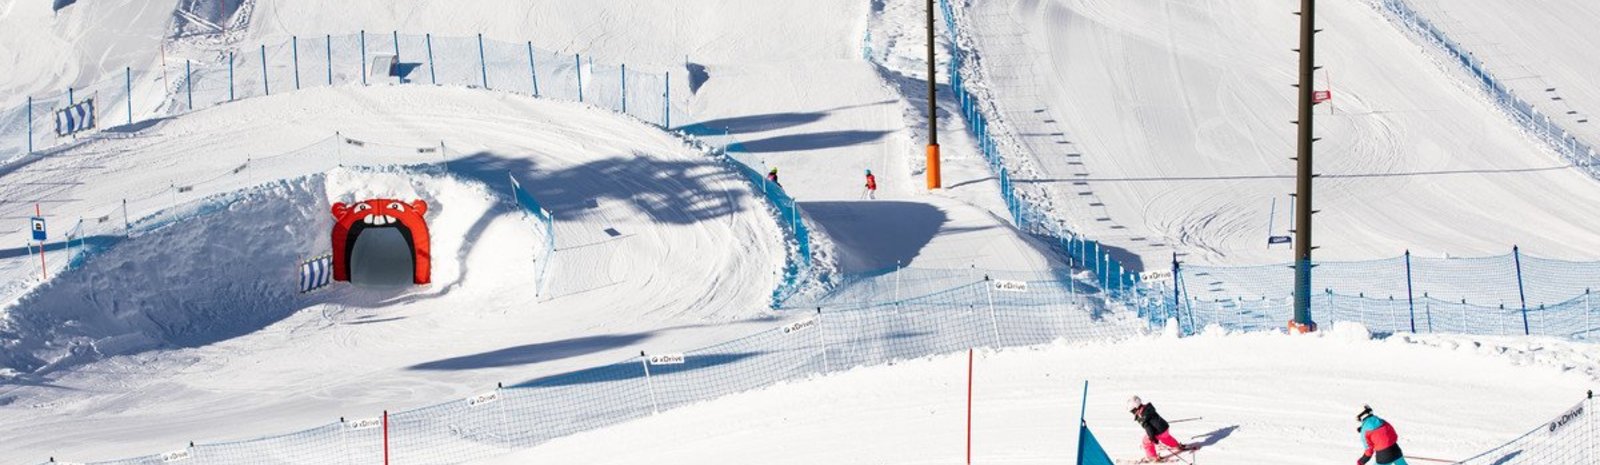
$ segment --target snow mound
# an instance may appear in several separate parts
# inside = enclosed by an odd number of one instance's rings
[[[34,374],[106,357],[165,348],[200,346],[257,331],[302,310],[350,307],[376,308],[400,300],[442,295],[458,285],[464,274],[461,260],[436,259],[431,286],[381,289],[334,284],[331,291],[299,294],[299,263],[329,251],[330,204],[376,198],[421,199],[429,204],[428,216],[434,257],[464,256],[469,247],[539,247],[543,242],[533,237],[540,229],[529,216],[526,237],[505,229],[465,242],[470,230],[487,212],[512,208],[482,185],[450,177],[397,168],[378,171],[340,168],[321,174],[286,180],[186,205],[181,220],[164,222],[118,243],[14,303],[0,321],[0,369]]]

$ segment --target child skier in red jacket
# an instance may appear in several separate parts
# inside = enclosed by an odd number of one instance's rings
[[[1159,443],[1178,451],[1192,450],[1191,446],[1179,443],[1170,435],[1168,422],[1162,417],[1157,412],[1153,404],[1145,403],[1137,396],[1130,398],[1128,404],[1136,422],[1140,424],[1145,433],[1142,444],[1148,461],[1158,461],[1161,457],[1156,450],[1156,444]]]

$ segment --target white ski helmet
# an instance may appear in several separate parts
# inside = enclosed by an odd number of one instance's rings
[[[1133,396],[1128,399],[1128,409],[1131,411],[1138,409],[1145,404],[1139,396]]]

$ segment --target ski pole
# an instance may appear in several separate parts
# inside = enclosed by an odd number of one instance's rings
[[[1174,423],[1178,423],[1203,420],[1203,417],[1194,417],[1190,418],[1175,420],[1169,420],[1168,422],[1169,424]]]
[[[1406,455],[1404,458],[1411,460],[1416,460],[1432,462],[1452,464],[1459,463],[1459,461],[1424,457]]]

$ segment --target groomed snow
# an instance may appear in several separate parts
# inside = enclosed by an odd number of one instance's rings
[[[1126,255],[1161,264],[1176,250],[1193,263],[1238,265],[1288,262],[1289,248],[1266,248],[1269,223],[1277,234],[1288,234],[1288,193],[1293,190],[1293,137],[1296,28],[1294,5],[1249,0],[1124,2],[1111,0],[973,1],[961,8],[960,21],[976,48],[977,81],[996,104],[1004,131],[1031,156],[1032,180],[1018,182],[1048,190],[1057,211],[1088,236],[1128,250]],[[1520,130],[1453,71],[1434,64],[1439,58],[1404,34],[1364,0],[1319,1],[1318,88],[1332,87],[1334,100],[1316,110],[1318,188],[1316,242],[1319,260],[1354,260],[1393,257],[1408,249],[1422,257],[1503,255],[1516,243],[1526,252],[1570,259],[1594,259],[1600,237],[1592,233],[1600,213],[1580,206],[1600,203],[1600,183],[1575,171]]]
[[[494,386],[621,360],[640,350],[686,350],[728,340],[772,324],[767,306],[786,252],[778,228],[767,208],[733,172],[671,135],[620,116],[578,105],[475,90],[420,87],[327,88],[241,101],[158,123],[134,137],[103,139],[61,155],[41,158],[6,175],[6,197],[48,181],[51,218],[96,217],[119,209],[122,196],[152,200],[131,204],[133,219],[210,195],[246,190],[259,198],[282,188],[251,186],[326,172],[341,163],[447,165],[451,174],[477,185],[467,200],[440,195],[435,285],[428,289],[390,294],[340,291],[266,305],[274,312],[243,315],[229,330],[198,328],[189,340],[121,341],[119,324],[101,325],[81,337],[100,337],[110,353],[10,378],[0,389],[6,462],[33,463],[50,456],[95,460],[162,451],[193,441],[244,439],[453,399]],[[367,195],[408,195],[411,181],[398,174],[355,179],[334,170],[334,182],[280,192],[293,207],[256,203],[239,211],[261,213],[170,226],[173,235],[134,239],[98,259],[108,260],[58,277],[29,302],[100,296],[126,305],[135,295],[97,285],[120,280],[153,299],[168,292],[200,292],[217,300],[186,302],[194,308],[248,308],[256,289],[278,289],[299,281],[293,270],[302,251],[327,248],[327,203]],[[535,264],[542,236],[510,202],[508,174],[515,175],[556,217],[556,249],[544,295],[534,298]],[[336,130],[370,144],[362,149],[349,143],[262,160],[327,138]],[[137,314],[116,314],[65,323],[90,325],[102,318],[132,321],[134,329],[149,327]],[[234,264],[200,263],[207,256],[255,259]],[[304,244],[252,244],[254,240],[309,240]],[[425,182],[414,190],[423,195],[446,187]],[[153,248],[193,246],[194,250],[161,254]],[[85,313],[132,307],[76,306]],[[38,330],[25,320],[5,323],[14,329]],[[218,229],[249,228],[252,234],[222,235]],[[13,305],[8,315],[23,316],[36,310]],[[416,152],[444,142],[445,154]],[[173,199],[172,184],[195,187]],[[243,172],[229,173],[253,155],[258,157]],[[157,305],[149,311],[169,316],[174,309]]]
[[[1213,334],[1181,339],[1151,336],[1104,344],[1071,344],[977,352],[973,382],[973,464],[1070,464],[1076,451],[1076,431],[1083,381],[1089,380],[1087,422],[1113,458],[1136,459],[1141,432],[1126,411],[1125,400],[1135,394],[1157,405],[1181,441],[1207,444],[1197,457],[1204,464],[1316,464],[1352,462],[1361,454],[1354,417],[1364,403],[1395,425],[1409,455],[1460,460],[1505,442],[1542,423],[1579,400],[1594,383],[1595,353],[1591,348],[1554,341],[1504,341],[1400,335],[1373,341],[1359,325],[1341,326],[1315,336],[1271,334]],[[698,464],[702,463],[839,464],[895,463],[902,464],[964,463],[967,354],[960,353],[855,370],[733,396],[672,411],[622,425],[559,439],[524,452],[476,463]],[[1516,354],[1543,351],[1550,356],[1528,358]]]

